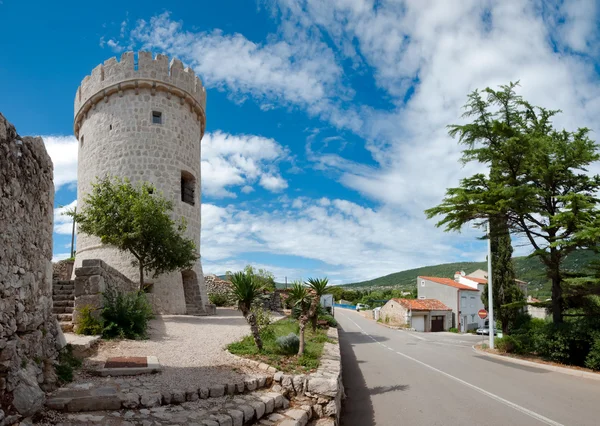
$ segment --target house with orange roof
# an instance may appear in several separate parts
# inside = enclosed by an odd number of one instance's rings
[[[484,308],[481,298],[481,294],[485,285],[476,281],[460,282],[463,275],[459,272],[457,276],[453,279],[449,278],[422,276],[417,277],[418,299],[435,299],[439,301],[450,308],[452,313],[451,326],[456,328],[463,332],[484,326],[484,320],[481,320],[477,314],[479,310]]]
[[[452,321],[452,309],[438,300],[432,299],[390,299],[380,310],[379,318],[386,323],[405,326],[415,329],[417,331],[427,332],[446,331],[451,327]]]

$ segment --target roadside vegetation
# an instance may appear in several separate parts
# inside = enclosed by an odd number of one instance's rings
[[[234,354],[263,362],[282,371],[290,373],[306,373],[317,369],[324,344],[328,340],[326,330],[318,327],[314,333],[309,326],[305,331],[305,344],[302,357],[297,355],[300,343],[298,336],[300,331],[299,322],[290,317],[275,322],[261,331],[261,339],[264,347],[260,351],[255,344],[252,336],[247,336],[240,341],[229,345],[228,350]]]
[[[583,127],[573,131],[554,128],[552,119],[561,112],[532,105],[515,92],[519,83],[511,83],[496,90],[489,88],[469,94],[463,117],[468,120],[466,124],[448,126],[450,135],[457,138],[464,147],[461,162],[487,166],[487,171],[461,180],[458,187],[448,188],[441,204],[426,211],[428,218],[439,217],[437,225],[448,231],[458,231],[469,225],[488,226],[491,249],[491,259],[493,274],[494,310],[506,336],[498,340],[498,349],[503,352],[537,356],[552,361],[600,370],[600,265],[584,265],[575,273],[569,271],[567,261],[574,253],[597,253],[600,241],[600,201],[596,195],[600,190],[600,176],[588,173],[588,168],[600,159],[597,144],[590,138],[591,130]],[[522,237],[531,247],[531,259],[537,259],[550,283],[551,299],[529,304],[547,309],[551,317],[546,320],[534,320],[520,314],[527,302],[515,285],[514,276],[520,278],[513,267],[511,235]]]

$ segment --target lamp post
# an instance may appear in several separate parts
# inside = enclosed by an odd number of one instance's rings
[[[489,347],[494,350],[494,335],[495,327],[493,311],[493,297],[492,274],[492,262],[491,241],[490,222],[488,217],[487,226],[488,248],[488,275],[487,279],[488,283],[488,295],[489,327]]]

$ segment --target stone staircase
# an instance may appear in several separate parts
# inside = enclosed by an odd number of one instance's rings
[[[66,281],[62,280],[58,280],[53,283],[53,313],[56,315],[63,332],[72,332],[73,328],[72,317],[74,309],[74,280],[70,280]]]

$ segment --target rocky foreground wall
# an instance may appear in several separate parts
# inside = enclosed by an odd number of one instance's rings
[[[45,390],[50,390],[56,385],[57,379],[54,369],[54,364],[64,338],[52,313],[52,245],[54,192],[53,179],[53,165],[41,138],[20,137],[13,126],[0,113],[0,425],[11,424],[23,417],[31,416],[43,406]]]

